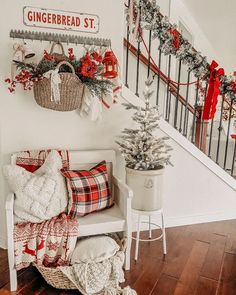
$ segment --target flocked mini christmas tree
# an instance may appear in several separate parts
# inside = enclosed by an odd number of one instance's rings
[[[169,139],[168,137],[154,138],[153,132],[159,128],[158,122],[160,119],[160,117],[157,106],[154,107],[150,106],[150,99],[153,93],[150,88],[153,80],[149,79],[146,82],[146,87],[143,93],[145,98],[145,107],[141,108],[135,106],[131,104],[124,104],[127,110],[132,109],[136,111],[132,117],[133,120],[138,124],[140,128],[134,129],[125,128],[122,133],[123,133],[120,137],[121,140],[117,142],[120,147],[120,150],[125,159],[127,167],[132,169],[139,170],[151,170],[162,169],[166,165],[171,164],[170,159],[169,151],[173,150],[165,141]]]

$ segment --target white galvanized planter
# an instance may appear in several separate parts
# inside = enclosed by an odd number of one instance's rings
[[[154,170],[142,171],[131,169],[126,167],[126,182],[129,187],[133,190],[134,196],[132,200],[132,208],[137,210],[148,211],[153,211],[161,209],[163,204],[162,198],[162,194],[163,178],[164,169]]]

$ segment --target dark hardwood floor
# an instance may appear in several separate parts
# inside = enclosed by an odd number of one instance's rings
[[[140,248],[139,259],[136,264],[133,259],[131,271],[126,272],[126,281],[124,285],[129,285],[133,287],[139,295],[236,295],[236,220],[171,228],[167,229],[168,254],[164,258],[162,252],[162,243],[159,241],[148,243],[140,243]],[[38,272],[32,267],[26,270],[23,270],[18,273],[18,291],[14,293],[9,292],[9,284],[7,254],[6,250],[0,250],[0,295],[5,294],[19,294],[23,295],[40,294],[44,294],[48,295],[55,294],[80,294],[74,291],[65,291],[57,290],[47,285]],[[134,244],[131,251],[134,258]],[[147,233],[143,233],[142,236],[147,236]]]

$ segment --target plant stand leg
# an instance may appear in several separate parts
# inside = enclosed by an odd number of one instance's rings
[[[162,211],[161,215],[162,223],[162,232],[163,238],[162,236],[163,240],[163,251],[166,256],[167,252],[166,239],[165,226],[164,219],[164,215]]]
[[[135,255],[135,259],[137,262],[138,258],[139,245],[140,233],[141,217],[141,216],[142,215],[138,214],[138,225],[136,239]]]
[[[152,237],[152,231],[151,218],[151,214],[149,217],[149,239],[153,238]]]

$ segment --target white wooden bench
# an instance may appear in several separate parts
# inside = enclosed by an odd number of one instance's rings
[[[122,235],[127,237],[127,246],[125,264],[125,269],[130,270],[130,255],[132,230],[131,211],[131,201],[133,194],[132,190],[127,185],[122,183],[115,175],[116,159],[115,151],[111,150],[93,150],[89,151],[69,151],[70,161],[70,169],[89,169],[98,163],[104,160],[107,162],[110,188],[115,200],[115,205],[111,208],[82,217],[79,221],[79,235],[80,237],[84,236],[109,233],[118,232],[124,234]],[[17,274],[15,266],[14,251],[13,228],[14,230],[14,215],[13,211],[14,205],[14,194],[9,194],[7,198],[6,205],[7,230],[8,246],[8,254],[11,291],[17,291]],[[15,165],[16,159],[16,154],[12,154],[11,163]]]

